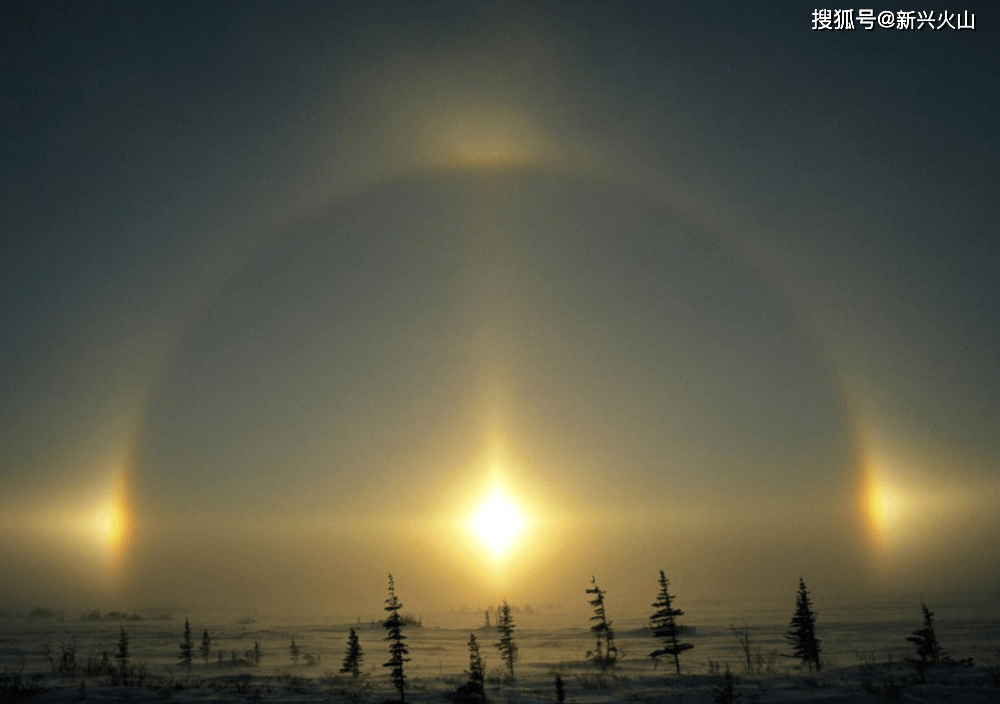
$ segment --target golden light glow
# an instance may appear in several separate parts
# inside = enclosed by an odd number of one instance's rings
[[[472,527],[479,538],[491,551],[494,556],[500,556],[515,542],[522,532],[524,525],[524,518],[516,507],[501,493],[496,491],[479,506],[472,519]]]
[[[91,526],[95,536],[111,563],[112,571],[116,572],[127,550],[131,539],[133,521],[126,479],[123,475],[115,479],[113,486],[92,517]]]
[[[111,547],[120,544],[126,533],[126,512],[122,503],[117,496],[113,496],[95,513],[93,521],[93,527],[100,542]]]
[[[421,143],[428,159],[432,163],[449,167],[496,168],[524,166],[533,163],[553,150],[549,141],[527,115],[507,107],[494,105],[475,107],[438,107],[425,118]]]
[[[912,560],[912,551],[926,548],[927,542],[963,520],[962,515],[977,503],[977,494],[966,487],[953,486],[940,479],[947,476],[951,463],[950,459],[942,460],[935,472],[929,472],[920,462],[897,451],[891,457],[888,451],[866,448],[858,496],[859,506],[865,529],[877,560],[884,563]]]
[[[871,503],[870,509],[880,524],[885,525],[892,521],[896,516],[898,505],[898,500],[895,492],[883,483],[873,487],[869,499]]]
[[[869,468],[864,479],[861,494],[861,507],[871,542],[876,549],[881,549],[885,547],[893,524],[898,517],[900,505],[897,493],[888,483],[882,473],[877,472],[874,468]]]

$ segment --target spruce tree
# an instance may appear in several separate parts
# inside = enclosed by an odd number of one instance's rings
[[[115,658],[119,664],[119,671],[123,679],[128,677],[129,645],[129,639],[123,627],[120,627],[120,631]]]
[[[389,643],[390,659],[383,666],[390,669],[390,677],[399,694],[401,704],[405,702],[405,688],[406,680],[404,672],[404,663],[410,660],[406,657],[408,650],[402,630],[402,624],[400,614],[401,604],[395,594],[393,576],[389,573],[388,582],[388,596],[386,600],[384,610],[390,614],[382,624],[388,635],[384,640]]]
[[[193,645],[190,624],[186,617],[185,622],[183,640],[180,646],[180,652],[179,659],[181,664],[190,672],[193,656]]]
[[[201,641],[199,652],[204,659],[206,666],[211,653],[211,639],[206,629],[205,631],[204,629]]]
[[[499,640],[495,645],[500,652],[510,679],[514,679],[514,663],[517,658],[518,648],[513,638],[513,631],[515,627],[508,603],[505,599],[498,609],[496,621],[499,635]]]
[[[356,679],[359,675],[359,670],[363,657],[362,651],[357,634],[354,628],[351,628],[349,633],[347,649],[340,673],[350,674]]]
[[[669,655],[673,657],[677,674],[680,675],[679,654],[694,647],[691,643],[678,642],[681,626],[677,622],[677,617],[682,616],[684,611],[672,607],[673,596],[668,593],[668,581],[662,569],[659,576],[660,591],[656,600],[652,605],[656,610],[650,619],[654,637],[659,640],[662,645],[650,654],[651,658],[656,659],[665,655]]]
[[[289,648],[290,658],[293,662],[293,665],[297,666],[299,661],[301,650],[299,646],[295,643],[295,639],[292,637]]]
[[[787,656],[797,658],[808,665],[810,673],[815,665],[817,671],[821,669],[820,652],[820,641],[816,638],[815,627],[815,620],[816,614],[812,611],[808,593],[804,580],[801,577],[796,602],[796,610],[790,624],[791,628],[785,638],[791,643],[793,654]]]
[[[468,643],[469,655],[469,668],[468,672],[469,678],[467,682],[459,687],[453,698],[458,704],[485,704],[486,700],[485,693],[485,663],[480,654],[479,645],[474,633],[470,633],[470,638]]]
[[[907,641],[915,644],[919,656],[922,663],[939,664],[945,656],[937,641],[933,625],[933,613],[927,608],[925,604],[921,603],[924,627],[912,632],[912,636],[907,638]]]
[[[600,589],[596,583],[596,577],[592,577],[593,588],[586,589],[586,593],[595,595],[594,599],[588,602],[594,609],[595,614],[590,620],[596,622],[590,629],[596,636],[596,649],[586,654],[597,665],[601,667],[607,667],[617,660],[618,652],[614,642],[614,635],[611,621],[607,621],[604,603],[604,591]]]

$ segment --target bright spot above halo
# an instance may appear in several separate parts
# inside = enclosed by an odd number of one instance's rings
[[[500,493],[494,491],[478,508],[473,516],[471,523],[473,529],[480,539],[492,552],[494,556],[499,557],[513,544],[523,531],[525,520],[517,508]]]

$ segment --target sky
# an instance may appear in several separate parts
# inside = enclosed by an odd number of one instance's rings
[[[1000,198],[1000,67],[996,2],[934,7],[970,29],[815,31],[813,8],[798,3],[490,2],[27,2],[4,2],[0,54],[0,490],[0,609],[211,609],[379,614],[389,572],[407,610],[479,609],[502,600],[539,609],[584,609],[592,575],[621,607],[642,611],[656,597],[660,568],[687,599],[793,599],[801,576],[815,595],[1000,594],[1000,359]]]

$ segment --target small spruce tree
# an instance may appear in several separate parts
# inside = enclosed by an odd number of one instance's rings
[[[339,672],[345,674],[350,674],[356,679],[359,675],[359,670],[363,657],[362,651],[357,634],[354,628],[351,628],[348,638],[348,643],[342,667]]]
[[[469,686],[478,692],[480,700],[485,704],[486,700],[485,691],[485,662],[481,656],[479,646],[474,633],[470,633],[470,638],[468,643],[469,655]]]
[[[681,626],[677,622],[677,617],[682,616],[684,612],[672,606],[674,596],[669,594],[668,587],[669,583],[662,569],[659,576],[660,591],[656,600],[652,605],[656,610],[650,619],[654,637],[661,642],[661,646],[652,652],[649,656],[655,660],[665,655],[669,655],[673,657],[677,674],[680,675],[679,657],[680,653],[693,648],[693,644],[680,642],[679,637]]]
[[[118,661],[120,677],[124,680],[128,679],[129,645],[129,639],[123,627],[120,627],[120,633],[114,658]]]
[[[289,648],[290,658],[293,662],[293,665],[297,666],[299,661],[300,655],[300,647],[295,643],[295,639],[292,637]]]
[[[590,620],[596,623],[589,628],[596,635],[596,648],[586,654],[591,659],[595,665],[605,668],[615,663],[619,654],[614,641],[614,634],[611,622],[607,620],[604,604],[604,596],[606,592],[600,589],[596,583],[596,577],[592,577],[593,587],[586,589],[586,593],[596,595],[588,603],[594,607],[594,615]]]
[[[816,613],[812,611],[808,593],[804,580],[801,577],[796,602],[796,610],[790,624],[791,629],[787,633],[786,638],[792,646],[793,654],[786,656],[798,658],[809,667],[810,673],[815,665],[817,671],[821,669],[820,652],[820,640],[816,639],[815,624]]]
[[[495,645],[500,652],[510,679],[514,679],[514,664],[517,658],[518,647],[514,641],[513,632],[515,627],[511,613],[511,609],[505,599],[498,609],[496,620],[499,636],[499,640]]]
[[[735,686],[736,679],[731,672],[727,662],[723,677],[716,687],[715,686],[712,691],[714,704],[734,704],[735,701],[740,698],[741,693],[737,692]]]
[[[459,687],[453,698],[458,704],[485,704],[486,700],[485,691],[485,663],[480,654],[479,645],[474,633],[470,633],[470,638],[468,642],[469,656],[469,668],[468,672],[469,678],[467,682]]]
[[[556,699],[558,704],[564,704],[565,700],[565,685],[560,673],[556,673],[555,679]]]
[[[203,658],[207,667],[207,663],[211,653],[211,639],[206,628],[203,632],[199,649],[199,653]]]
[[[924,603],[921,603],[924,627],[913,632],[911,637],[907,637],[907,641],[915,644],[920,661],[927,664],[939,664],[946,656],[938,644],[933,626],[933,614]]]
[[[405,690],[406,680],[404,672],[404,663],[410,660],[407,656],[408,648],[405,642],[406,638],[402,632],[402,620],[400,614],[401,604],[395,594],[394,587],[394,581],[390,573],[388,579],[388,596],[386,600],[384,610],[390,614],[382,624],[388,635],[383,639],[389,643],[390,660],[382,665],[390,670],[390,677],[399,694],[399,701],[405,704]]]
[[[183,640],[180,646],[180,652],[179,659],[181,664],[190,672],[193,656],[193,644],[190,624],[186,617],[185,622]]]

